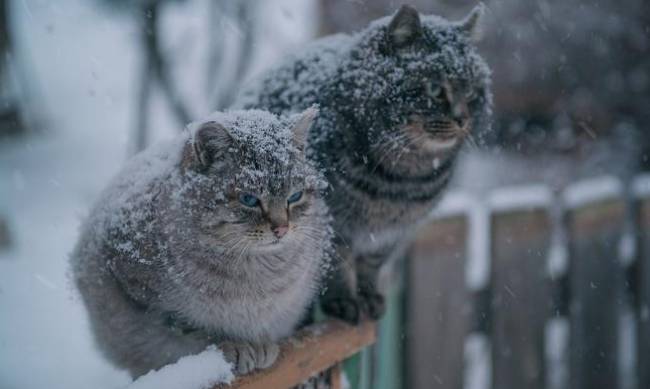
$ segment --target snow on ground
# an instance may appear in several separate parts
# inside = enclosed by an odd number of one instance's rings
[[[101,189],[124,162],[128,153],[129,131],[134,115],[133,104],[138,72],[137,32],[129,17],[108,13],[92,0],[17,0],[12,2],[15,26],[22,65],[35,72],[28,75],[35,85],[44,114],[39,120],[43,133],[28,138],[0,143],[0,212],[9,222],[14,243],[10,251],[0,252],[0,389],[42,388],[57,389],[93,388],[104,389],[123,387],[131,382],[127,374],[112,367],[95,349],[83,307],[67,277],[67,260],[77,237],[78,226]],[[261,14],[263,39],[255,70],[269,64],[287,50],[310,38],[312,27],[303,15],[313,11],[302,1],[284,0],[264,5]],[[155,138],[163,138],[178,130],[159,100],[153,105]],[[176,21],[180,37],[187,40],[186,22]],[[207,0],[195,0],[200,6]]]

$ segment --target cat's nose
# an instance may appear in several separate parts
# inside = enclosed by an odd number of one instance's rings
[[[454,115],[452,115],[452,119],[457,126],[461,128],[465,127],[469,118],[464,112],[460,112],[458,113],[454,113]]]
[[[288,225],[281,225],[272,228],[272,231],[276,238],[280,239],[281,238],[288,232]]]
[[[454,105],[451,113],[452,119],[459,127],[464,128],[467,123],[469,119],[467,108],[464,104],[457,103],[459,104]]]
[[[466,115],[462,114],[460,115],[455,115],[453,116],[453,120],[456,125],[461,128],[464,128],[467,123],[469,119]]]

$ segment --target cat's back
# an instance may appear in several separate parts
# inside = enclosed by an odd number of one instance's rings
[[[129,160],[110,183],[101,196],[99,203],[118,208],[129,207],[146,200],[150,196],[152,187],[169,179],[177,170],[181,160],[184,146],[187,140],[187,135],[183,134],[174,138],[157,143],[149,147]]]
[[[255,108],[263,108],[277,114],[284,114],[303,109],[319,102],[323,87],[329,84],[336,75],[337,68],[346,55],[356,38],[346,34],[335,34],[313,41],[297,53],[286,58],[277,65],[250,82],[239,95],[233,107],[246,109]]]
[[[186,137],[181,136],[173,139],[155,144],[130,159],[120,170],[101,193],[88,215],[80,230],[80,238],[71,257],[72,271],[78,272],[96,262],[102,262],[102,252],[112,245],[108,235],[118,233],[125,236],[134,233],[132,229],[140,222],[153,218],[153,209],[150,205],[158,194],[163,183],[167,182],[177,169],[181,158]],[[128,249],[123,241],[118,249]]]

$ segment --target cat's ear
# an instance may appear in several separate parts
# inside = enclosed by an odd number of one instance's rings
[[[293,139],[294,143],[300,150],[304,150],[307,144],[308,137],[310,129],[314,121],[318,115],[319,111],[318,107],[314,105],[306,109],[306,110],[299,114],[297,119],[293,127]]]
[[[418,11],[412,7],[407,5],[402,5],[394,16],[388,26],[388,38],[392,47],[397,48],[404,47],[411,43],[422,34],[422,27]]]
[[[195,132],[191,143],[192,145],[194,159],[197,164],[202,167],[207,167],[220,158],[220,156],[226,152],[228,148],[232,146],[232,137],[224,126],[214,121],[210,121],[200,125],[200,126]]]
[[[464,19],[457,23],[459,30],[467,37],[474,42],[478,42],[482,37],[482,32],[481,25],[480,21],[485,11],[485,5],[481,2],[473,8],[470,12]]]

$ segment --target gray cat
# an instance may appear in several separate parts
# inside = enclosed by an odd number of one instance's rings
[[[336,35],[318,40],[303,51],[269,72],[241,94],[235,106],[266,109],[276,113],[289,113],[318,103],[321,113],[310,131],[309,154],[326,173],[330,186],[326,199],[333,215],[337,254],[342,258],[337,275],[332,278],[322,304],[327,313],[355,323],[364,314],[372,318],[379,318],[384,310],[384,299],[377,286],[379,268],[431,210],[446,187],[461,146],[469,140],[479,140],[488,129],[491,104],[488,67],[478,54],[472,42],[482,7],[476,7],[463,22],[451,22],[435,16],[420,16],[415,9],[404,5],[394,16],[377,20],[362,32],[352,35]]]
[[[111,361],[137,376],[175,361],[182,356],[202,351],[209,344],[218,344],[239,375],[272,364],[278,355],[277,340],[290,334],[303,315],[317,288],[319,279],[325,266],[331,233],[327,209],[321,194],[327,183],[304,155],[305,136],[316,114],[315,108],[291,117],[277,117],[265,111],[237,111],[213,114],[206,123],[192,125],[189,132],[172,142],[154,147],[135,157],[109,186],[90,215],[72,257],[73,276],[88,310],[97,343]]]

